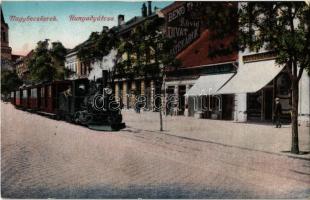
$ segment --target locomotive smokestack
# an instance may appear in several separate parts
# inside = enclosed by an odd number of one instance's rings
[[[125,20],[125,16],[123,15],[118,15],[118,26],[119,26],[123,25]]]
[[[146,2],[148,3],[148,16],[152,15],[152,2],[150,1]]]
[[[102,70],[102,81],[103,87],[106,87],[107,85],[108,75],[108,71],[106,70]]]

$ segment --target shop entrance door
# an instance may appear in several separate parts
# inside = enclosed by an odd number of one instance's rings
[[[180,85],[178,89],[179,93],[178,92],[179,102],[179,113],[177,114],[181,115],[184,115],[185,105],[185,100],[186,86],[184,85]]]
[[[232,116],[234,103],[234,97],[231,95],[222,95],[222,119],[227,120],[232,120]]]

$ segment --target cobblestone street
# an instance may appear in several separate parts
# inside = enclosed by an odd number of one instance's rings
[[[123,113],[127,127],[119,132],[100,132],[65,122],[53,120],[48,118],[15,109],[11,104],[0,103],[2,107],[1,134],[1,192],[3,198],[308,198],[310,194],[310,177],[309,146],[309,128],[305,125],[300,126],[300,148],[306,155],[294,156],[285,152],[290,149],[290,128],[287,124],[281,129],[275,129],[272,125],[254,124],[244,124],[227,121],[220,121],[168,116],[164,118],[164,132],[159,132],[159,118],[158,113],[146,112],[139,114],[126,110]]]

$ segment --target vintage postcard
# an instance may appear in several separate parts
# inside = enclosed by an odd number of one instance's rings
[[[303,1],[241,1],[10,1],[2,0],[1,5],[1,197],[17,199],[51,198],[62,199],[110,199],[114,198],[141,199],[308,199],[310,195],[310,3]]]

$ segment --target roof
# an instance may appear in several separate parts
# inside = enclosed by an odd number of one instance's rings
[[[23,58],[28,58],[32,56],[34,52],[34,50],[32,50]]]
[[[67,54],[65,55],[68,55],[79,50],[80,47],[87,45],[90,43],[90,39],[88,37],[88,39],[74,47],[75,48],[69,49],[67,49]]]
[[[125,23],[125,24],[119,26],[118,31],[120,35],[125,33],[133,28],[139,24],[146,20],[157,16],[158,15],[154,12],[153,11],[152,15],[151,15],[144,17],[140,16],[136,16],[132,18],[126,22]]]
[[[191,44],[177,55],[177,59],[179,59],[182,63],[182,68],[188,68],[207,65],[226,62],[235,61],[238,57],[238,52],[236,51],[229,55],[220,56],[212,57],[209,56],[209,48],[211,47],[226,46],[234,39],[233,37],[227,38],[220,40],[213,40],[211,41],[209,40],[210,36],[210,31],[206,30],[200,35],[201,36],[197,39]]]
[[[25,56],[12,54],[12,61],[14,62],[24,57]]]

